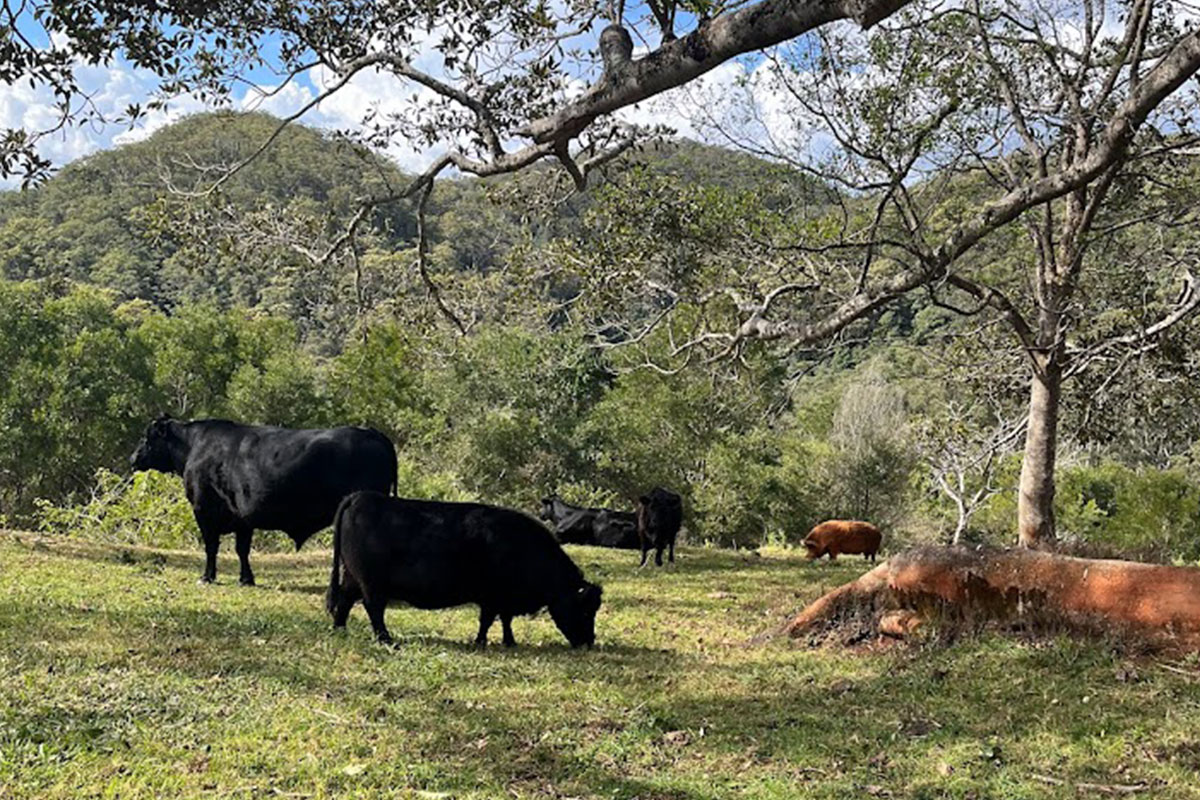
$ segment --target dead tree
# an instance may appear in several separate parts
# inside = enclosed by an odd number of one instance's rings
[[[988,622],[1018,623],[1026,627],[1067,628],[1105,635],[1125,636],[1156,645],[1192,650],[1200,648],[1200,569],[1123,561],[1078,558],[1023,549],[930,548],[901,552],[858,579],[822,596],[790,620],[783,632],[794,639],[837,627],[846,620],[865,621],[871,630],[884,635],[903,637],[933,619],[949,624],[978,626]]]

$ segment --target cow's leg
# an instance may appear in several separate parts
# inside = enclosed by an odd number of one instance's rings
[[[340,594],[333,616],[333,628],[345,628],[348,616],[355,603],[362,598],[358,585],[351,580],[345,580],[340,589]]]
[[[663,565],[662,556],[664,545],[660,544],[656,546],[656,551],[655,564],[660,567]]]
[[[248,527],[239,526],[235,532],[236,542],[236,550],[240,564],[240,571],[239,584],[246,586],[255,586],[255,581],[249,560],[253,529]]]
[[[515,647],[516,645],[511,626],[513,618],[511,614],[501,614],[501,619],[503,634],[503,645],[506,647]]]
[[[211,583],[215,581],[217,570],[216,566],[221,534],[217,531],[202,528],[202,535],[205,548],[205,554],[206,558],[204,571],[200,580],[203,583]]]
[[[646,565],[648,554],[650,549],[647,542],[644,540],[642,540],[641,545],[641,559],[639,567],[643,567]]]
[[[189,485],[187,489],[187,495],[204,545],[206,558],[204,571],[200,580],[203,583],[211,583],[215,581],[217,570],[217,558],[221,535],[232,531],[233,527],[228,524],[229,520],[216,510],[212,500],[206,493]]]
[[[668,559],[670,563],[674,563],[675,559],[674,556],[675,540],[672,538],[669,543],[669,557]]]
[[[479,627],[478,632],[474,642],[475,646],[482,648],[486,647],[488,632],[494,621],[496,616],[496,611],[488,606],[480,605]]]
[[[384,614],[386,607],[386,597],[368,596],[364,594],[364,605],[376,637],[377,641],[382,644],[391,644],[393,641],[384,623]]]

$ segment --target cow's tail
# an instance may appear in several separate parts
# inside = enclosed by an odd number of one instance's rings
[[[345,510],[355,495],[351,494],[341,501],[335,514],[333,528],[333,548],[332,565],[329,586],[326,595],[326,609],[329,614],[333,615],[341,597],[340,576],[340,556],[342,532],[342,523]]]
[[[387,445],[387,449],[391,456],[391,473],[392,477],[390,489],[392,497],[398,497],[398,459],[395,446],[387,435],[380,434],[383,438]]]

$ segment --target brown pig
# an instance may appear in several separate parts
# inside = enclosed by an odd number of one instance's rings
[[[876,526],[868,522],[845,520],[830,520],[820,523],[812,528],[802,543],[807,550],[808,559],[817,559],[827,554],[832,562],[840,554],[862,554],[873,563],[881,544],[881,533]]]

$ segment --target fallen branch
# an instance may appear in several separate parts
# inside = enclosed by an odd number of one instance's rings
[[[1072,782],[1046,775],[1034,774],[1033,778],[1043,783],[1056,786],[1064,786],[1073,789],[1077,792],[1092,792],[1111,795],[1126,795],[1139,793],[1151,789],[1150,785],[1145,783],[1131,784],[1103,784],[1084,782]]]
[[[925,547],[900,553],[856,580],[825,594],[794,617],[783,630],[794,638],[818,629],[835,626],[854,615],[871,614],[874,632],[903,638],[921,623],[937,616],[980,622],[1011,621],[1034,624],[1049,623],[1106,635],[1130,636],[1149,643],[1190,650],[1200,649],[1200,569],[1104,559],[1086,559],[1022,549],[1007,550],[955,547]]]

